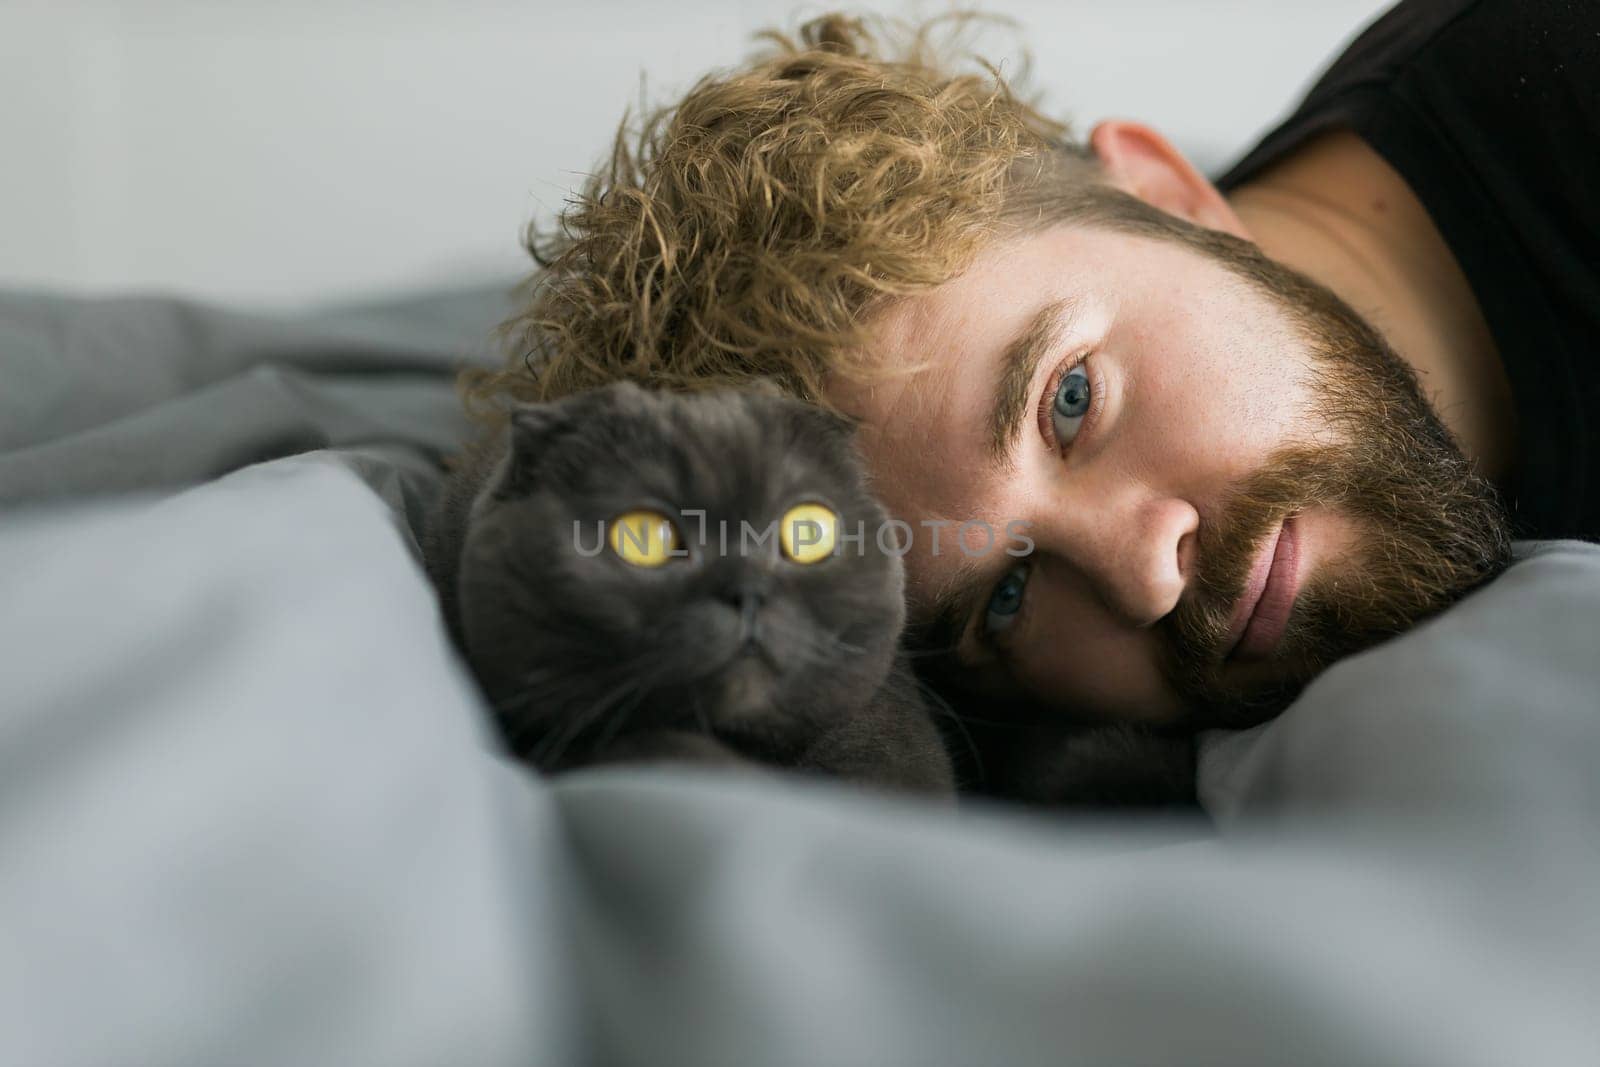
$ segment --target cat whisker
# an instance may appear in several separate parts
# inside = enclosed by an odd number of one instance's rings
[[[931,717],[949,722],[960,736],[972,760],[981,781],[986,775],[980,747],[966,726],[967,718],[958,712],[931,686],[913,674],[910,679],[923,699]]]
[[[668,664],[659,664],[653,669],[635,669],[632,677],[608,691],[599,699],[564,716],[566,728],[550,736],[535,754],[536,765],[543,767],[556,766],[583,734],[595,733],[589,748],[596,753],[603,752],[629,724],[629,720],[637,710],[667,679],[671,672]]]
[[[572,747],[588,728],[592,717],[586,713],[579,713],[562,719],[541,735],[536,731],[535,726],[551,724],[529,723],[522,732],[516,750],[523,760],[541,772],[553,772],[559,769],[562,761],[567,757]]]
[[[515,691],[501,696],[491,704],[491,708],[498,716],[509,716],[526,708],[535,702],[552,703],[562,702],[562,689],[577,689],[581,677],[569,674],[565,675],[549,669],[536,669],[524,674],[519,680]]]
[[[597,739],[593,747],[596,752],[603,752],[620,733],[627,721],[643,702],[648,694],[648,688],[637,687],[630,699],[618,704],[606,713],[610,720]]]
[[[916,645],[908,643],[903,649],[903,654],[910,660],[924,660],[947,659],[955,655],[958,647],[955,643],[939,646]]]
[[[560,729],[548,735],[530,753],[531,762],[541,770],[553,770],[560,764],[580,737],[594,725],[631,688],[633,683],[627,682],[613,690],[588,707],[564,716]]]
[[[864,646],[848,642],[834,632],[805,629],[782,634],[785,649],[800,658],[822,661],[831,661],[843,656],[853,657],[865,654],[867,650]]]

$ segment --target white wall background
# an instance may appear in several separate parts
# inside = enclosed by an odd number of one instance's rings
[[[738,62],[756,29],[822,11],[825,5],[782,0],[596,0],[576,2],[233,0],[0,0],[0,285],[38,285],[94,292],[159,289],[247,305],[286,305],[518,274],[527,266],[517,236],[529,217],[550,218],[583,171],[597,162],[623,109],[638,99],[643,72],[651,101],[661,101],[712,67]],[[1035,82],[1080,129],[1112,114],[1152,121],[1209,167],[1225,162],[1285,109],[1339,46],[1385,5],[1377,0],[993,0],[987,6],[1020,19],[1036,59]],[[947,7],[876,1],[870,7],[902,14]]]

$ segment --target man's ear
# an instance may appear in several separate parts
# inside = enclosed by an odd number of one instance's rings
[[[1219,191],[1164,137],[1147,125],[1123,120],[1109,120],[1099,123],[1090,133],[1089,144],[1109,176],[1113,185],[1166,212],[1203,227],[1250,239],[1242,222]]]

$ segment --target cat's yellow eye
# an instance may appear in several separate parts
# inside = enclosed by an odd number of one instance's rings
[[[642,567],[659,567],[673,558],[679,547],[680,541],[676,528],[666,516],[653,510],[634,510],[618,516],[610,522],[609,542],[613,551],[627,563]]]
[[[834,552],[838,536],[838,515],[829,508],[819,503],[804,503],[789,509],[783,516],[780,523],[779,539],[783,555],[796,563],[813,564],[826,558]]]

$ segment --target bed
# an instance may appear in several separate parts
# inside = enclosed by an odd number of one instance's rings
[[[1522,543],[1510,572],[1434,621],[1331,669],[1274,723],[1203,739],[1200,771],[1206,819],[1101,816],[973,803],[952,811],[830,784],[679,769],[604,768],[545,781],[502,756],[468,676],[451,651],[417,558],[415,531],[445,455],[469,432],[451,384],[455,369],[490,358],[489,330],[507,309],[508,287],[489,286],[293,313],[254,314],[158,296],[91,298],[12,290],[0,304],[0,1064],[657,1065],[1339,1064],[1596,1064],[1600,1049],[1600,547],[1570,542]]]

